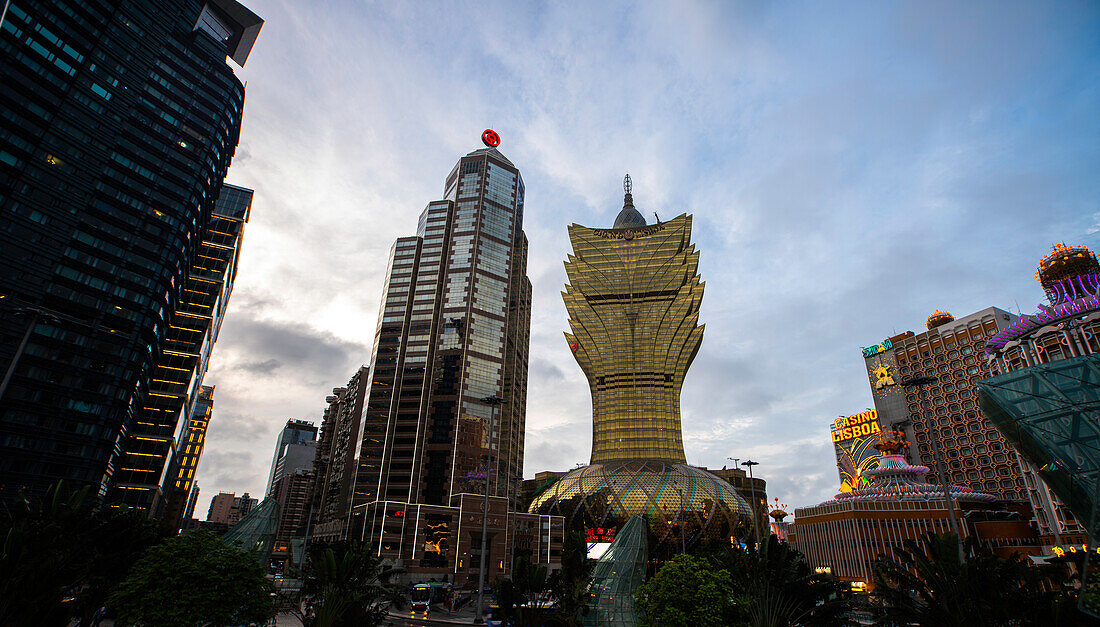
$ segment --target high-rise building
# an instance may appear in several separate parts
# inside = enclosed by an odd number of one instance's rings
[[[1100,360],[1100,264],[1088,247],[1058,245],[1041,260],[1036,274],[1050,305],[1039,305],[1037,313],[1021,316],[1015,323],[987,340],[985,360],[993,377],[979,383],[982,409],[1012,442],[1023,470],[1028,496],[1033,508],[1042,541],[1050,552],[1056,547],[1088,543],[1087,521],[1093,517],[1093,501],[1100,470],[1100,447],[1097,436],[1100,426],[1100,380],[1097,365]]]
[[[237,500],[235,493],[222,492],[213,497],[209,505],[208,514],[206,520],[210,522],[225,524],[229,524],[231,513]]]
[[[349,381],[346,387],[334,388],[331,395],[326,398],[328,405],[325,409],[314,461],[313,520],[311,536],[321,540],[332,541],[347,537],[347,525],[350,517],[352,492],[358,465],[361,427],[366,392],[370,383],[370,369],[362,366]]]
[[[475,490],[464,485],[492,465],[491,492],[518,507],[523,457],[531,286],[526,274],[527,242],[523,229],[524,187],[518,168],[494,147],[474,151],[459,160],[446,179],[443,200],[431,202],[421,214],[416,236],[399,238],[392,248],[371,361],[371,378],[364,415],[359,464],[352,500],[354,506],[383,501],[447,505],[451,495]],[[496,395],[505,402],[496,410],[481,399]]]
[[[277,479],[274,487],[269,497],[275,499],[280,504],[280,517],[276,533],[274,553],[280,560],[288,560],[292,555],[293,540],[304,538],[308,525],[314,477],[312,469],[299,469],[291,473],[281,474]]]
[[[202,385],[193,404],[188,419],[182,422],[178,437],[174,438],[173,460],[164,487],[167,503],[162,521],[164,528],[174,532],[190,516],[183,511],[188,507],[194,507],[191,503],[192,488],[199,461],[205,446],[205,436],[212,418],[215,387]]]
[[[202,386],[214,344],[218,337],[235,281],[244,226],[249,216],[254,191],[224,183],[203,235],[200,251],[192,261],[183,290],[184,296],[170,316],[165,341],[154,369],[147,397],[139,409],[134,428],[124,442],[122,461],[113,478],[113,493],[108,497],[113,506],[126,506],[147,510],[151,516],[163,518],[167,529],[179,523],[180,507],[185,500],[198,457],[185,451],[196,446],[184,441],[190,434],[190,419],[198,414],[200,423],[208,422],[212,399]],[[199,427],[205,434],[206,424]]]
[[[188,494],[183,514],[181,528],[186,529],[190,528],[193,524],[194,514],[200,492],[200,486],[196,483],[192,483],[192,487]]]
[[[195,262],[210,250],[206,243],[223,180],[238,141],[245,88],[224,60],[244,64],[263,21],[235,0],[59,3],[45,0],[8,1],[0,34],[0,195],[0,362],[8,368],[0,388],[0,499],[11,499],[21,492],[38,493],[59,479],[92,487],[103,498],[117,475],[121,492],[149,492],[164,479],[166,441],[171,439],[184,410],[150,419],[166,384],[174,390],[177,380],[156,381],[174,341],[204,326],[176,332],[177,312],[188,312]],[[160,472],[130,463],[145,444],[156,449]],[[186,355],[188,384],[178,394],[195,393],[193,359]],[[134,503],[150,503],[143,494]]]
[[[752,537],[753,517],[749,505],[729,483],[704,470],[686,465],[681,432],[680,396],[684,379],[702,341],[703,327],[697,323],[704,288],[698,273],[699,255],[691,241],[692,217],[686,214],[649,226],[634,206],[630,178],[626,176],[624,206],[609,230],[572,224],[568,232],[574,249],[565,264],[569,282],[563,295],[572,333],[565,334],[569,347],[589,381],[593,408],[593,438],[591,464],[573,470],[533,500],[529,512],[564,516],[569,528],[619,530],[633,514],[645,516],[657,559],[685,550],[689,538],[693,543],[707,537],[724,539]],[[764,524],[766,508],[759,507],[758,525]]]
[[[313,463],[316,453],[316,442],[318,429],[313,422],[292,419],[287,421],[277,440],[266,490],[266,494],[270,495],[274,489],[275,483],[282,474],[291,474],[300,469],[312,469]]]
[[[240,497],[234,497],[232,506],[231,506],[228,518],[228,522],[231,526],[239,522],[249,514],[258,503],[258,499],[250,497],[249,493],[245,492]]]
[[[910,331],[890,338],[875,346],[862,349],[878,422],[882,429],[904,429],[911,445],[907,452],[916,463],[930,468],[929,481],[938,485],[941,469],[936,462],[932,438],[936,438],[950,482],[1009,501],[1026,501],[1027,494],[1022,471],[1010,444],[982,412],[978,404],[977,382],[988,375],[981,359],[987,340],[1013,325],[1017,316],[995,307],[989,307],[956,320],[950,313],[937,311],[927,318],[926,331],[916,334]],[[935,378],[935,382],[905,387],[904,381],[918,375]]]
[[[445,575],[465,584],[477,580],[485,491],[489,496],[487,581],[509,572],[514,554],[527,554],[534,563],[558,562],[563,535],[560,519],[516,512],[521,497],[531,293],[531,285],[526,275],[527,241],[523,231],[524,185],[518,169],[495,146],[495,132],[483,135],[487,147],[462,156],[445,180],[443,199],[429,203],[421,214],[416,236],[399,238],[392,248],[369,370],[361,370],[357,387],[365,393],[360,424],[324,429],[317,459],[328,455],[329,476],[354,457],[357,469],[347,502],[353,507],[347,522],[322,519],[314,535],[322,536],[342,524],[346,536],[361,538],[382,556],[400,562],[412,578]],[[343,433],[358,433],[359,449],[340,453]],[[328,493],[322,497],[322,516],[328,516],[332,479]]]

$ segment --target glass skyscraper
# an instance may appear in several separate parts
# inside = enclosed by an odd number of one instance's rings
[[[421,214],[416,236],[398,239],[393,247],[372,356],[371,378],[361,432],[362,443],[352,501],[354,506],[386,500],[445,505],[453,495],[464,492],[482,493],[486,468],[492,467],[491,494],[508,498],[513,508],[519,504],[522,475],[530,315],[531,284],[526,275],[527,241],[522,229],[524,188],[518,169],[495,148],[484,148],[462,157],[447,177],[443,200],[431,202]],[[495,411],[480,399],[498,394],[505,402]],[[495,432],[489,450],[490,428]]]
[[[238,141],[245,89],[226,62],[227,55],[243,65],[263,21],[234,0],[113,1],[105,0],[11,0],[0,28],[0,263],[0,361],[7,370],[0,392],[0,499],[8,500],[21,492],[38,493],[58,479],[93,487],[102,498],[113,481],[120,489],[109,498],[152,507],[148,494],[164,483],[174,436],[185,409],[179,399],[195,397],[201,383],[203,344],[214,341],[209,326],[226,283],[196,290],[197,269],[212,248],[236,246],[210,236],[223,179]],[[181,363],[168,363],[177,344],[193,346],[193,334],[204,334],[199,350],[178,350]],[[178,376],[162,377],[163,367],[180,369]],[[187,313],[195,316],[196,325],[179,324]],[[172,409],[160,406],[171,397]]]
[[[444,577],[458,585],[477,586],[482,543],[482,521],[486,522],[486,582],[507,574],[516,555],[526,555],[535,565],[559,563],[564,526],[560,517],[520,513],[532,285],[526,275],[528,244],[523,230],[524,186],[518,168],[493,146],[462,156],[446,179],[442,200],[430,202],[421,214],[416,236],[399,238],[392,248],[370,364],[330,397],[318,444],[312,537],[323,540],[349,538],[363,541],[381,556],[402,565],[406,583]],[[504,400],[499,406],[485,402],[493,395]]]

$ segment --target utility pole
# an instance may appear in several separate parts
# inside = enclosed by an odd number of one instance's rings
[[[59,318],[46,309],[34,306],[19,306],[12,312],[12,316],[21,317],[29,315],[29,320],[27,328],[11,360],[0,385],[0,400],[2,400],[17,366],[40,317],[44,321],[54,324],[61,322]]]
[[[955,512],[954,500],[951,496],[946,465],[941,455],[938,440],[938,429],[935,433],[929,419],[926,425],[932,445],[934,460],[937,467],[937,472],[943,491],[945,503],[948,511],[950,528],[957,538],[958,542],[958,556],[961,563],[965,561],[965,557],[962,546],[962,537]],[[923,388],[938,381],[938,377],[921,374],[915,374],[900,381],[900,385],[907,390],[911,388],[916,388],[918,393],[918,401],[923,402],[921,395]],[[924,406],[919,409],[923,418],[931,418],[925,411]]]
[[[485,574],[487,551],[487,528],[489,504],[490,481],[492,465],[492,453],[493,437],[496,408],[505,401],[496,395],[479,399],[482,403],[490,407],[490,415],[488,429],[488,442],[485,484],[483,502],[483,514],[479,568],[479,580],[476,611],[473,624],[483,624],[483,598],[485,583]]]

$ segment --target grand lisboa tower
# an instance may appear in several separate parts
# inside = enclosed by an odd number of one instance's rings
[[[632,515],[642,515],[647,521],[652,549],[660,555],[707,538],[745,537],[751,533],[752,518],[749,507],[730,484],[706,471],[686,465],[681,430],[680,395],[685,376],[701,344],[703,329],[697,322],[704,286],[698,273],[699,254],[690,240],[692,217],[686,214],[652,225],[634,208],[629,175],[624,179],[625,203],[610,230],[571,225],[568,230],[573,250],[565,264],[569,282],[563,294],[572,333],[564,334],[572,352],[589,381],[593,408],[593,438],[591,464],[571,471],[533,500],[531,513],[562,515],[570,529],[620,529]]]

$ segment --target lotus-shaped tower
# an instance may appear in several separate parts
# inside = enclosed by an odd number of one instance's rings
[[[677,545],[706,537],[728,537],[743,534],[753,520],[748,506],[729,483],[703,470],[686,465],[681,430],[680,396],[685,376],[702,342],[703,328],[697,321],[704,286],[698,273],[699,255],[691,241],[692,216],[685,214],[650,226],[634,206],[628,175],[623,207],[610,230],[573,225],[568,228],[573,252],[564,263],[569,281],[563,294],[572,333],[564,334],[573,354],[589,381],[593,408],[593,439],[591,464],[572,471],[533,500],[531,512],[565,515],[568,527],[620,528],[635,513],[646,518],[652,539]]]

